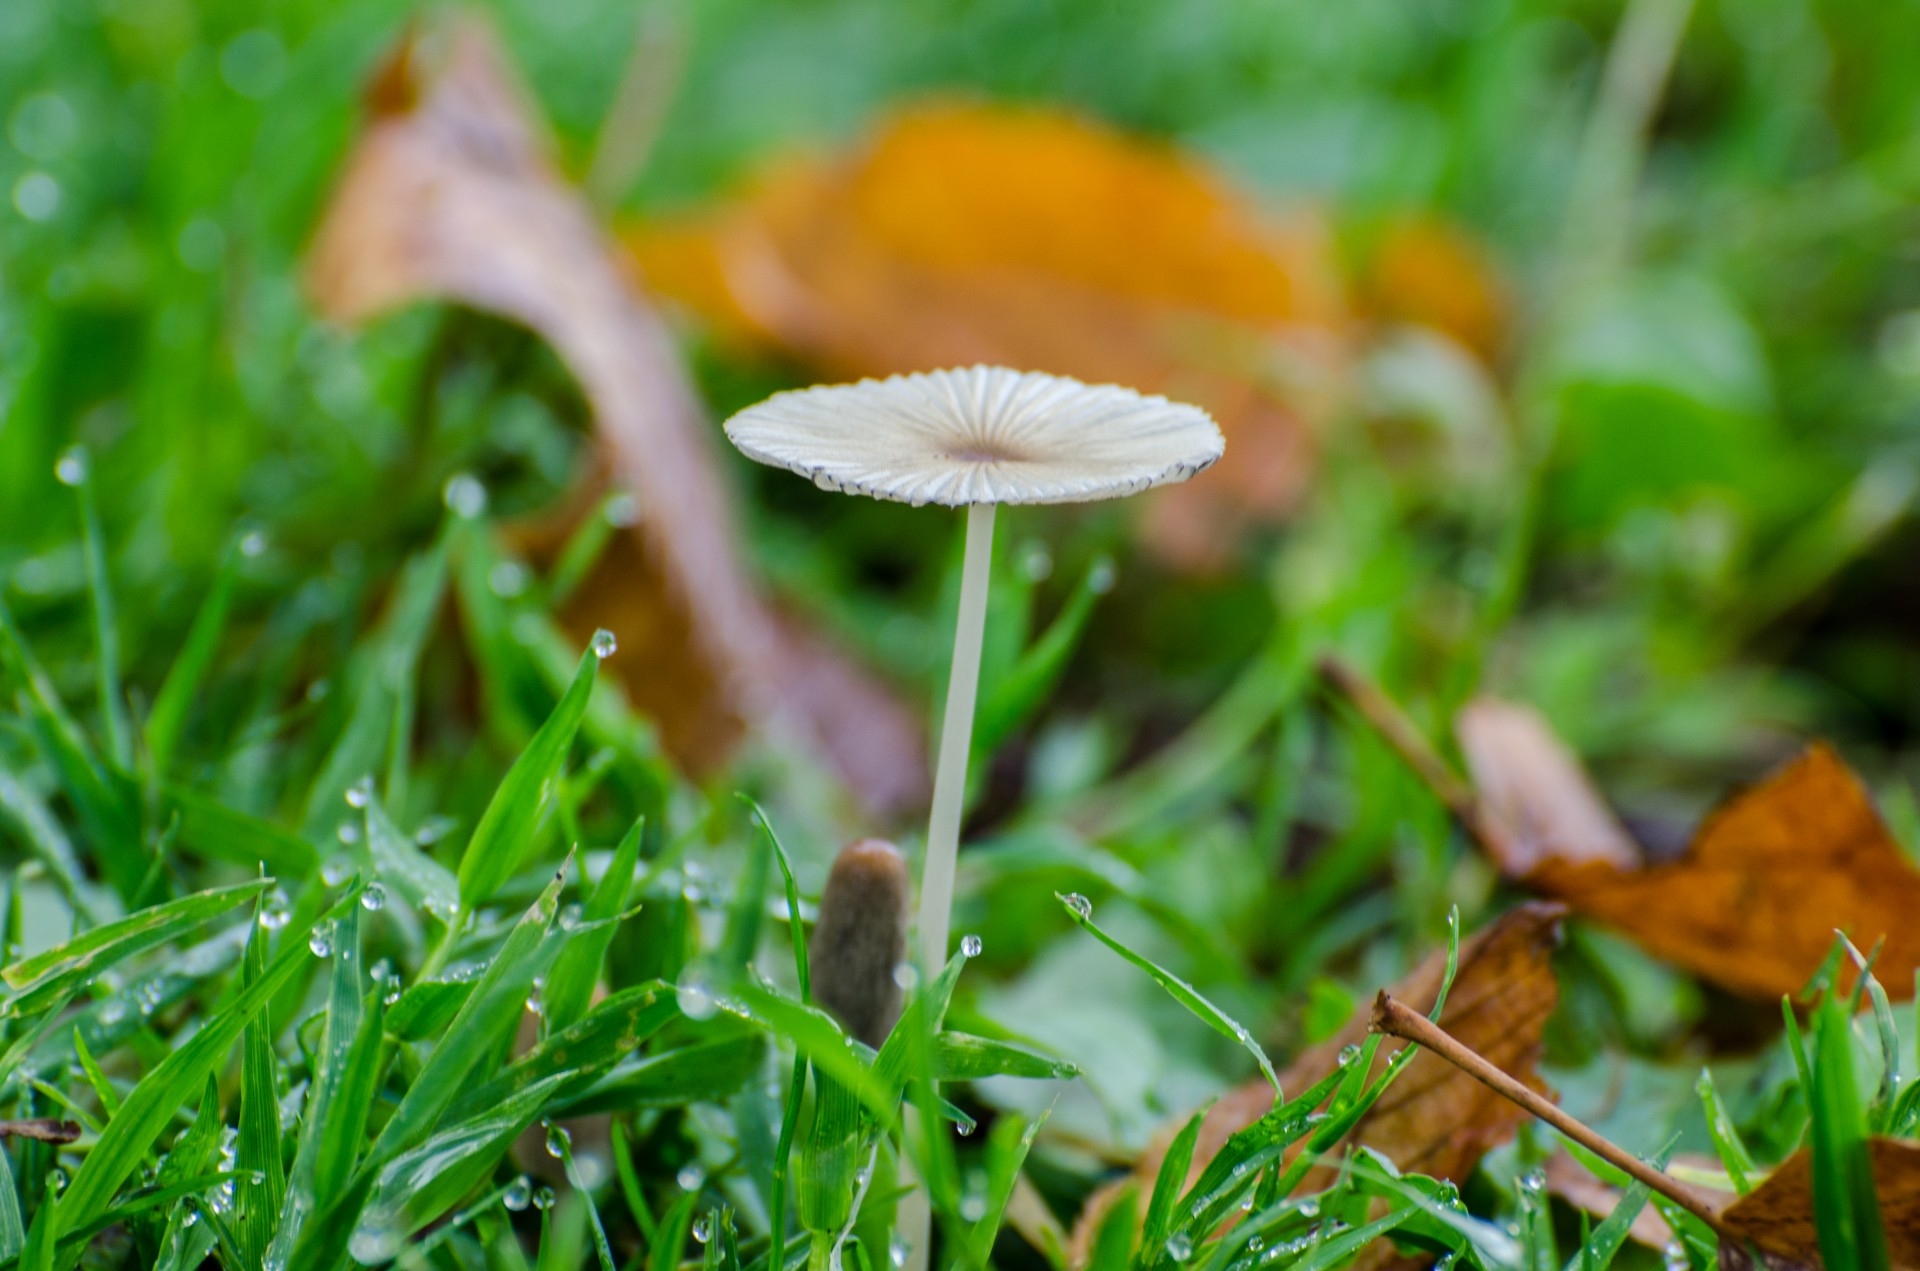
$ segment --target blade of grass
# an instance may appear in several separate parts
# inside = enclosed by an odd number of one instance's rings
[[[154,777],[163,779],[171,767],[176,745],[215,656],[224,630],[243,555],[232,545],[228,546],[208,593],[193,619],[184,643],[167,674],[147,716],[144,739]]]
[[[276,1084],[277,1059],[273,1047],[272,1005],[270,999],[245,1026],[242,1044],[242,1089],[236,1162],[242,1177],[236,1186],[236,1205],[240,1222],[239,1241],[250,1263],[261,1261],[269,1246],[285,1199],[285,1176],[281,1149],[279,1107]],[[265,974],[267,929],[257,921],[253,925],[243,961],[245,984],[251,986]],[[346,917],[349,921],[357,917],[357,906]]]
[[[480,1062],[518,1023],[535,977],[545,969],[567,936],[549,939],[566,870],[564,865],[530,908],[522,915],[422,1068],[377,1140],[371,1158],[382,1163],[418,1142],[461,1093]]]
[[[131,769],[133,762],[133,731],[127,714],[120,672],[121,661],[116,608],[109,579],[102,533],[93,494],[91,465],[82,453],[79,457],[75,487],[94,636],[96,689],[100,713],[112,761],[123,771]]]
[[[1089,907],[1084,902],[1056,893],[1056,897],[1073,921],[1127,961],[1147,973],[1191,1013],[1216,1031],[1236,1041],[1253,1056],[1261,1072],[1275,1091],[1276,1101],[1285,1098],[1277,1076],[1263,1048],[1247,1029],[1222,1011],[1185,981],[1117,940],[1092,921]]]
[[[104,1210],[122,1182],[133,1173],[180,1106],[228,1054],[251,1019],[294,974],[304,968],[311,954],[305,946],[309,929],[288,929],[283,949],[255,981],[244,988],[225,1007],[211,1014],[201,1028],[136,1085],[89,1153],[58,1203],[60,1229],[72,1230]],[[359,903],[357,895],[350,895],[338,908]]]
[[[472,835],[458,869],[461,906],[469,911],[492,896],[503,882],[517,872],[533,842],[535,830],[552,797],[556,781],[590,699],[601,658],[592,648],[579,661],[573,682],[557,706],[510,769]]]
[[[0,979],[16,990],[8,1005],[13,1013],[26,1016],[45,1008],[49,1003],[121,962],[220,916],[264,891],[271,882],[260,880],[204,891],[144,909],[114,923],[92,929],[63,944],[0,970]]]
[[[347,1122],[351,1114],[336,1106],[364,1018],[360,912],[356,907],[343,913],[334,933],[333,958],[323,1032],[296,1147],[294,1160],[265,1261],[284,1266],[303,1222],[316,1210],[316,1176],[323,1128],[332,1117]]]
[[[587,901],[582,916],[583,927],[556,959],[545,993],[548,1027],[555,1031],[565,1030],[585,1013],[609,947],[618,929],[615,921],[622,914],[633,880],[643,839],[644,820],[637,820],[618,846],[607,869]]]

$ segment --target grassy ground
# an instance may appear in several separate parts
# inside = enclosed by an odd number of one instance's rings
[[[993,755],[963,861],[956,926],[981,948],[926,984],[878,1057],[807,1008],[800,932],[839,845],[872,829],[815,770],[761,743],[701,781],[677,772],[595,655],[554,620],[556,578],[515,560],[509,527],[571,490],[587,451],[585,407],[555,358],[522,331],[428,307],[349,333],[312,316],[297,271],[315,215],[356,128],[359,84],[404,17],[375,3],[14,0],[0,9],[0,685],[0,858],[6,881],[0,1115],[77,1120],[77,1143],[8,1138],[0,1163],[0,1259],[21,1265],[286,1266],[741,1266],[814,1256],[866,1198],[846,1259],[902,1261],[872,1127],[914,1122],[947,1260],[1036,1267],[1053,1255],[1032,1213],[1002,1230],[1015,1175],[1062,1221],[1155,1132],[1257,1067],[1210,1014],[1239,1021],[1277,1058],[1331,1033],[1355,1003],[1514,898],[1387,748],[1311,692],[1310,659],[1332,648],[1381,677],[1434,738],[1469,693],[1489,687],[1540,705],[1654,842],[1811,734],[1837,738],[1907,845],[1915,844],[1914,425],[1920,410],[1920,17],[1908,3],[1635,0],[1641,21],[1685,20],[1670,85],[1647,107],[1602,74],[1622,14],[1603,3],[1342,4],[718,0],[671,10],[683,62],[653,158],[608,210],[657,214],[712,196],[782,146],[847,137],[887,104],[935,89],[1068,104],[1212,155],[1252,189],[1324,203],[1355,262],[1391,214],[1434,210],[1463,224],[1501,265],[1516,313],[1487,376],[1504,449],[1475,464],[1351,411],[1299,516],[1242,544],[1228,575],[1194,582],[1141,559],[1119,519],[1019,510],[1002,520],[1003,565],[1050,618],[1103,558],[1120,562],[1060,686]],[[1814,1123],[1910,1132],[1914,1027],[1903,1009],[1889,1067],[1874,1014],[1815,1013],[1803,1070],[1776,1014],[1708,989],[1597,927],[1572,925],[1545,1070],[1564,1100],[1633,1152],[1780,1160]],[[1321,1197],[1288,1199],[1271,1154],[1325,1126],[1281,1115],[1189,1197],[1156,1196],[1141,1245],[1117,1230],[1100,1263],[1340,1266],[1376,1223],[1482,1266],[1710,1264],[1710,1245],[1627,1246],[1528,1183],[1553,1141],[1531,1130],[1487,1160],[1455,1210],[1445,1188],[1364,1160]],[[754,556],[791,603],[858,649],[918,704],[940,691],[958,522],[801,493],[739,464]],[[579,171],[634,40],[628,5],[526,2],[492,11]],[[686,336],[716,416],[796,381],[793,368],[744,363]],[[1082,893],[1102,929],[1205,995],[1198,1010],[1092,939],[1054,895]],[[1359,1109],[1383,1070],[1354,1063],[1338,1108]],[[938,1072],[949,1104],[898,1098]],[[1223,1241],[1208,1234],[1237,1205],[1257,1214]],[[1710,1061],[1723,1118],[1695,1088]]]

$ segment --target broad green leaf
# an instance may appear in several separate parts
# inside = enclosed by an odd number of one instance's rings
[[[458,876],[461,906],[469,911],[492,896],[502,883],[518,871],[533,843],[535,831],[549,802],[594,687],[599,659],[591,649],[581,659],[571,686],[508,772],[471,837],[461,861]]]
[[[85,932],[57,947],[18,962],[0,971],[0,979],[15,990],[9,1007],[20,1015],[34,1014],[70,990],[97,977],[103,971],[139,953],[166,942],[229,911],[265,890],[271,883],[265,879],[196,893],[141,910],[117,921]]]

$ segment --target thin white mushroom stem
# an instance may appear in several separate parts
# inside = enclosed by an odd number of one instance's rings
[[[922,874],[917,929],[923,982],[930,982],[945,964],[950,933],[950,914],[989,589],[995,503],[969,504],[957,621]],[[927,1271],[932,1213],[924,1185],[904,1198],[898,1211],[897,1228],[910,1247],[905,1271]],[[911,1187],[916,1181],[904,1137],[901,1156],[901,1182]]]
[[[958,612],[948,691],[944,711],[923,869],[917,923],[921,972],[926,977],[936,976],[946,962],[950,930],[950,914],[988,598],[995,503],[969,504]]]

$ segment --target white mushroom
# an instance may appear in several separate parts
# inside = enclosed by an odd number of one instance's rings
[[[922,968],[935,973],[946,961],[950,907],[987,599],[994,514],[996,504],[1085,502],[1119,497],[1192,476],[1220,459],[1225,443],[1215,423],[1200,409],[1112,385],[1090,386],[1069,378],[980,366],[781,393],[732,417],[724,427],[730,440],[750,458],[805,475],[824,488],[906,503],[967,506],[968,518],[958,619],[936,773],[917,923]]]

